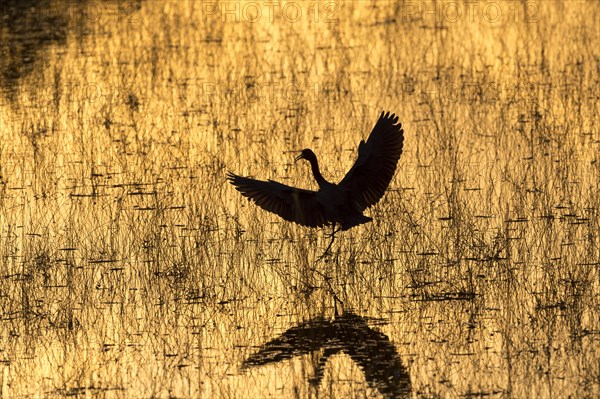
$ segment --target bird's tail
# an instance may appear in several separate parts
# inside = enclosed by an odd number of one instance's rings
[[[353,217],[346,220],[342,224],[342,231],[344,231],[361,224],[367,223],[372,221],[372,218],[361,214]]]

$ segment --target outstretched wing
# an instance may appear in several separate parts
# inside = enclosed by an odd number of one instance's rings
[[[245,360],[242,364],[242,369],[274,363],[282,361],[323,349],[329,349],[327,355],[330,356],[339,352],[343,346],[333,344],[337,332],[335,326],[328,320],[323,317],[318,317],[303,323],[289,329],[278,337],[261,346],[260,350]]]
[[[323,206],[316,200],[314,191],[300,189],[288,186],[271,180],[267,181],[263,181],[239,176],[229,172],[227,178],[235,187],[239,191],[246,197],[253,201],[259,206],[265,210],[277,214],[286,220],[310,227],[318,227],[326,225],[328,222]]]
[[[339,184],[339,186],[346,188],[359,207],[363,210],[375,204],[381,199],[395,172],[398,161],[402,152],[404,139],[402,126],[398,121],[398,117],[393,114],[382,112],[367,141],[361,140],[358,150],[358,157],[353,166]]]

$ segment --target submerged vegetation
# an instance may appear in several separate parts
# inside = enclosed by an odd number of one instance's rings
[[[34,0],[21,9],[15,1],[5,4],[1,36],[0,85],[0,388],[1,397],[371,397],[396,391],[371,384],[382,377],[350,356],[349,344],[332,354],[302,352],[276,364],[258,360],[279,337],[317,322],[327,330],[345,324],[344,320],[360,316],[360,331],[383,344],[414,397],[597,397],[600,393],[600,117],[599,3],[572,1],[534,2],[284,2],[270,8],[259,2],[215,2],[173,1],[68,3]],[[290,224],[244,201],[226,180],[227,169],[315,190],[307,165],[295,164],[293,151],[308,147],[330,156],[320,166],[325,179],[338,182],[354,161],[356,147],[384,108],[398,114],[405,133],[403,154],[386,196],[369,212],[374,221],[338,234],[330,256],[317,260],[329,242],[326,232]]]

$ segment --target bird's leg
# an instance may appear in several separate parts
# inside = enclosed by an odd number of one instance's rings
[[[332,224],[332,231],[331,236],[334,236],[337,232],[341,231],[342,227],[340,224],[339,230],[338,228],[336,231],[336,224],[334,221]]]
[[[335,225],[335,221],[334,223],[333,221],[332,226],[331,240],[325,251],[317,260],[318,261],[322,259],[327,255],[328,255],[329,251],[330,250],[335,239],[335,233],[340,230],[337,230],[336,232]]]
[[[327,275],[327,274],[322,272],[315,268],[313,271],[320,275],[323,279],[323,280],[327,287],[326,288],[327,292],[333,297],[334,303],[334,312],[335,318],[337,318],[344,313],[344,303],[338,296],[335,291],[331,282],[332,278]],[[338,310],[338,304],[340,305],[341,313]]]
[[[338,311],[338,304],[339,302],[342,312],[343,315],[344,311],[344,302],[340,300],[336,294],[332,291],[331,293],[332,293],[334,300],[334,313],[336,318],[340,316],[340,314]]]

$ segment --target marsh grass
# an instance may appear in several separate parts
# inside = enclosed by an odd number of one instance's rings
[[[599,395],[599,351],[600,179],[598,115],[598,6],[595,2],[499,3],[507,18],[491,24],[479,15],[453,22],[407,13],[404,2],[318,3],[319,19],[301,2],[305,16],[294,22],[279,18],[250,23],[219,12],[207,14],[202,2],[148,2],[116,19],[103,2],[92,19],[85,4],[70,8],[67,39],[35,52],[35,68],[26,70],[3,100],[0,116],[0,334],[0,386],[3,397],[305,397],[318,395],[309,384],[317,360],[309,355],[275,366],[240,373],[239,364],[260,345],[294,324],[315,315],[334,315],[337,298],[356,313],[388,320],[379,329],[389,336],[409,370],[415,397],[593,397]],[[405,129],[405,147],[396,176],[382,201],[367,212],[375,221],[340,234],[329,257],[316,261],[329,242],[325,232],[291,225],[245,201],[225,180],[226,170],[314,189],[306,164],[294,165],[292,151],[311,146],[319,157],[325,177],[338,182],[353,162],[358,142],[369,133],[381,109],[398,113]],[[318,394],[328,397],[369,397],[378,395],[348,358],[340,354],[330,361]],[[335,6],[335,22],[325,23],[327,3]],[[524,8],[535,5],[535,21],[524,21]]]

